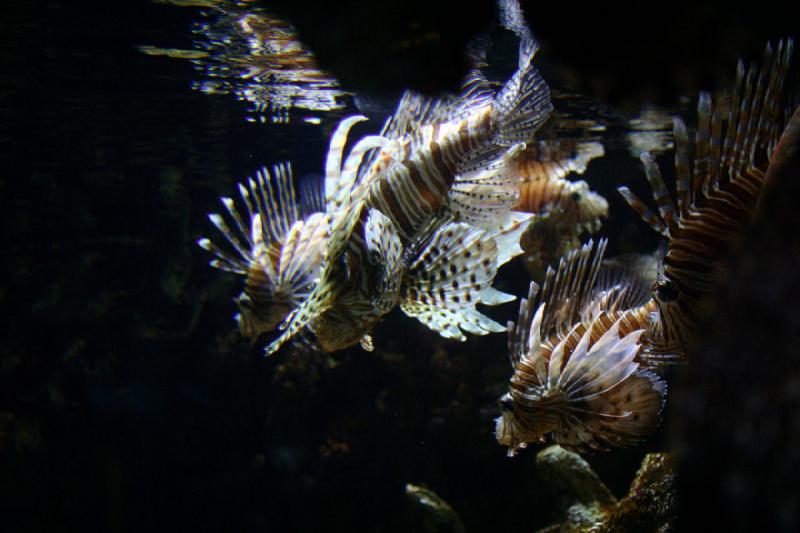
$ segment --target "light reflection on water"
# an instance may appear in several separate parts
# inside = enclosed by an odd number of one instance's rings
[[[346,94],[332,76],[320,70],[314,56],[297,38],[292,25],[271,15],[250,1],[213,0],[197,3],[178,0],[167,0],[160,2],[180,6],[203,7],[199,14],[201,20],[193,24],[194,50],[179,50],[142,46],[139,50],[150,55],[163,55],[192,61],[199,76],[193,83],[193,88],[207,94],[232,94],[249,105],[246,120],[253,122],[288,123],[291,109],[324,112],[344,108]],[[313,124],[318,117],[310,116],[305,119]]]

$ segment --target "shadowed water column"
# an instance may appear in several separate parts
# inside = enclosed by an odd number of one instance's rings
[[[673,423],[677,430],[681,530],[691,530],[705,518],[712,518],[715,531],[797,531],[800,526],[800,455],[797,450],[800,442],[800,362],[800,312],[796,306],[800,293],[797,274],[800,267],[800,214],[796,208],[800,190],[800,112],[796,112],[773,157],[759,209],[749,233],[739,249],[705,341],[695,353],[682,381],[674,387],[676,397]]]

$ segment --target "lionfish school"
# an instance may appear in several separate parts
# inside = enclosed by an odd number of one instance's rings
[[[322,181],[298,185],[289,163],[279,163],[238,185],[238,199],[223,198],[224,214],[209,215],[226,243],[203,238],[197,244],[214,255],[211,265],[243,277],[236,318],[240,333],[254,343],[269,336],[263,353],[273,355],[299,334],[311,334],[318,348],[331,353],[358,344],[366,351],[373,350],[372,330],[395,306],[446,338],[464,341],[470,335],[507,332],[511,372],[508,390],[499,400],[494,435],[511,457],[531,443],[551,441],[578,453],[636,445],[658,427],[668,391],[664,370],[675,364],[688,364],[697,344],[698,325],[712,310],[712,295],[722,284],[730,261],[728,253],[748,228],[768,180],[770,163],[786,125],[800,120],[784,102],[783,87],[793,48],[791,39],[767,46],[761,66],[739,63],[732,88],[717,95],[699,94],[696,132],[674,118],[674,199],[651,153],[641,153],[644,175],[652,190],[655,210],[624,186],[618,192],[647,225],[664,237],[657,254],[606,259],[607,237],[581,244],[581,237],[599,232],[610,205],[584,182],[565,179],[570,172],[583,173],[589,160],[604,155],[601,144],[545,140],[544,132],[558,122],[548,86],[533,63],[538,47],[514,0],[499,1],[502,22],[519,40],[517,69],[500,85],[487,79],[477,59],[458,96],[433,97],[406,91],[379,133],[348,142],[351,127],[367,118],[359,115],[343,119],[331,135]],[[544,272],[542,285],[533,282],[521,301],[517,321],[502,326],[477,308],[507,303],[517,297],[492,287],[499,268],[519,255],[531,272]]]

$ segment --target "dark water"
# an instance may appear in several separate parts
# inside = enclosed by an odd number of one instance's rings
[[[321,126],[295,121],[286,126],[246,122],[247,106],[228,95],[207,95],[190,89],[196,73],[189,62],[143,55],[136,47],[145,44],[190,49],[194,10],[139,2],[80,8],[59,2],[18,3],[1,21],[0,145],[4,170],[0,175],[0,197],[3,203],[3,342],[0,346],[0,507],[4,531],[78,530],[138,531],[165,528],[218,531],[413,531],[403,486],[409,482],[429,486],[459,511],[468,531],[531,531],[558,519],[549,490],[537,480],[532,449],[511,460],[494,440],[492,420],[509,375],[504,334],[451,343],[395,310],[375,331],[377,350],[370,355],[357,348],[329,356],[283,353],[269,359],[236,337],[232,318],[238,279],[212,270],[195,240],[213,231],[206,217],[237,182],[264,165],[292,158],[299,173],[320,172],[331,126],[352,108],[326,115]],[[588,183],[609,199],[611,217],[603,233],[615,235],[611,252],[652,250],[656,243],[612,191],[624,181],[645,191],[638,164],[622,149],[592,165]],[[667,446],[663,430],[638,449],[588,458],[615,494],[623,494],[644,453]],[[507,265],[498,276],[499,289],[523,295],[528,280],[520,265]],[[516,303],[489,312],[499,320],[514,316]]]

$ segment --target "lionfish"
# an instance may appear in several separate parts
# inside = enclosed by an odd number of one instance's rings
[[[628,259],[615,266],[601,266],[607,242],[602,239],[595,250],[592,241],[562,259],[556,271],[549,268],[541,291],[536,283],[532,281],[528,298],[522,300],[517,323],[509,322],[509,354],[514,371],[508,392],[499,401],[502,414],[496,419],[495,434],[499,444],[507,446],[510,457],[529,443],[543,441],[548,437],[565,448],[580,451],[629,446],[638,443],[658,426],[666,394],[666,383],[651,370],[646,368],[639,357],[648,345],[655,306],[649,294],[649,279]]]
[[[565,178],[571,173],[582,174],[590,161],[604,154],[603,145],[597,142],[580,141],[572,138],[562,138],[552,140],[540,141],[526,149],[516,162],[515,171],[520,175],[519,196],[513,210],[534,214],[523,233],[520,242],[523,252],[524,264],[534,278],[541,278],[546,266],[555,262],[569,252],[580,247],[582,233],[593,234],[600,230],[602,220],[608,216],[608,203],[602,196],[591,190],[584,180],[571,181]]]
[[[371,329],[395,305],[447,338],[466,340],[462,331],[474,334],[505,331],[504,327],[476,310],[476,304],[496,305],[515,298],[490,287],[498,268],[520,252],[518,238],[529,215],[510,211],[517,197],[517,178],[508,169],[552,111],[548,87],[531,63],[537,47],[517,12],[506,15],[508,27],[520,36],[520,53],[517,71],[497,92],[478,69],[469,76],[459,97],[436,99],[407,92],[379,135],[362,137],[345,156],[344,149],[350,129],[366,117],[354,116],[342,120],[331,137],[325,168],[323,201],[311,215],[281,206],[291,204],[288,181],[270,193],[260,182],[241,193],[251,222],[249,229],[228,199],[222,199],[245,243],[217,216],[211,218],[237,251],[239,259],[225,253],[205,239],[199,244],[218,255],[215,264],[248,276],[244,302],[253,302],[254,308],[242,313],[240,323],[258,322],[251,330],[259,334],[275,327],[275,318],[283,316],[278,337],[265,350],[269,355],[304,328],[310,329],[323,349],[332,352],[359,343],[367,350],[372,348]],[[294,265],[287,290],[278,291],[275,257],[280,265]],[[273,295],[289,293],[294,297],[281,299],[286,305],[275,306]],[[269,232],[275,216],[283,220],[277,231]],[[257,206],[247,202],[258,195],[262,200]],[[300,225],[294,234],[289,233],[290,224]],[[500,6],[512,7],[517,4],[504,0]],[[275,204],[276,193],[283,203]]]
[[[269,355],[307,324],[325,350],[338,350],[359,342],[365,347],[370,347],[369,330],[398,303],[403,311],[448,338],[465,339],[461,330],[475,334],[504,331],[503,327],[474,309],[477,303],[498,304],[514,298],[489,287],[498,267],[520,252],[517,240],[526,216],[510,213],[516,196],[516,182],[506,169],[552,110],[547,86],[530,62],[536,49],[534,41],[521,41],[519,69],[497,94],[478,71],[469,77],[460,99],[435,101],[409,92],[401,101],[399,110],[378,136],[364,138],[356,144],[340,170],[336,155],[326,163],[326,184],[337,183],[335,196],[340,215],[334,221],[320,279],[308,299],[282,324],[283,333],[266,348]],[[366,150],[377,149],[363,162]],[[331,153],[336,153],[338,144],[331,143]]]
[[[658,216],[626,187],[619,187],[620,193],[647,224],[667,239],[666,250],[653,291],[659,318],[659,334],[651,339],[649,349],[654,357],[664,353],[685,355],[696,343],[698,322],[709,314],[713,294],[724,280],[730,247],[739,240],[749,225],[764,187],[766,171],[780,134],[782,89],[793,47],[793,40],[779,42],[776,53],[767,45],[762,70],[752,65],[747,71],[742,60],[738,65],[735,85],[731,92],[713,102],[709,94],[701,92],[698,104],[698,123],[693,164],[689,154],[690,141],[685,124],[678,117],[674,121],[676,187],[677,204],[672,200],[654,158],[646,152],[641,155],[647,179],[651,186],[658,211]]]
[[[344,93],[335,77],[319,68],[316,56],[298,39],[297,30],[288,22],[265,10],[255,2],[236,0],[209,0],[203,21],[194,23],[195,45],[205,56],[192,61],[200,75],[193,87],[209,94],[231,93],[248,104],[248,121],[283,123],[290,121],[290,112],[299,109],[314,111],[329,111],[344,108]]]
[[[247,215],[244,219],[232,198],[225,197],[221,200],[234,225],[232,229],[223,215],[213,213],[208,216],[237,254],[227,253],[207,238],[198,239],[198,245],[217,256],[209,263],[214,267],[245,276],[244,290],[235,300],[240,310],[236,317],[241,334],[254,342],[263,334],[273,330],[310,294],[313,283],[318,278],[329,235],[332,218],[330,214],[324,212],[324,204],[313,183],[296,194],[291,166],[287,163],[274,166],[271,174],[265,167],[245,184],[239,184],[238,189]]]

